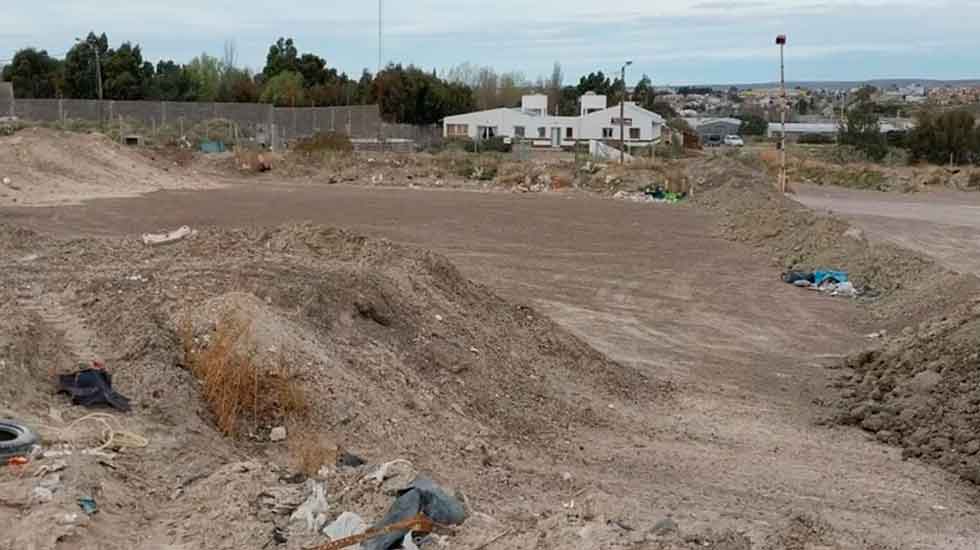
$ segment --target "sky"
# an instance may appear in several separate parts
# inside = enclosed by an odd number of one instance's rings
[[[632,84],[644,73],[660,84],[713,84],[767,82],[778,80],[778,50],[774,43],[776,34],[787,34],[786,75],[788,80],[861,80],[877,78],[980,78],[980,0],[670,0],[619,0],[612,2],[581,0],[383,0],[383,59],[440,71],[464,62],[505,71],[521,71],[530,81],[550,74],[554,62],[561,62],[568,85],[590,71],[617,72],[626,60],[633,60],[627,79]],[[378,66],[378,1],[294,0],[169,0],[165,2],[141,0],[4,0],[0,22],[0,60],[10,59],[16,50],[30,45],[63,56],[77,36],[106,32],[113,47],[127,40],[142,45],[144,57],[154,61],[162,58],[185,62],[204,51],[221,58],[225,42],[235,42],[239,64],[261,70],[270,44],[279,36],[293,37],[300,52],[313,52],[326,59],[329,65],[354,75]]]

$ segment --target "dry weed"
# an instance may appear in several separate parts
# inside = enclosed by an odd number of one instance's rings
[[[199,345],[189,317],[180,323],[179,329],[185,364],[201,383],[202,396],[214,415],[217,428],[226,435],[237,436],[246,420],[251,420],[253,429],[290,418],[303,418],[308,408],[302,391],[292,379],[288,366],[282,358],[271,368],[260,366],[246,338],[251,324],[236,312],[229,312],[218,323],[203,345]]]
[[[296,469],[308,476],[315,476],[322,466],[336,464],[340,455],[340,447],[308,425],[296,422],[289,430],[289,442],[288,447],[290,455],[294,461]]]

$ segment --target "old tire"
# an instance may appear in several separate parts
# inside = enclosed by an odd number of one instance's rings
[[[0,420],[0,458],[6,458],[14,456],[24,456],[29,454],[32,446],[36,444],[38,440],[37,435],[29,428],[12,420]]]

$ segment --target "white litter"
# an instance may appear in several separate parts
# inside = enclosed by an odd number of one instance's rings
[[[187,226],[183,226],[173,231],[162,233],[146,233],[142,235],[142,242],[146,245],[156,245],[167,244],[179,241],[190,236],[196,235],[197,231]]]

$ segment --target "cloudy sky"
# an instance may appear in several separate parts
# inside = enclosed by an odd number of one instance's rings
[[[899,77],[952,79],[980,77],[980,0],[619,0],[610,3],[599,0],[384,0],[384,59],[441,70],[462,62],[493,66],[500,70],[520,70],[532,79],[550,72],[554,60],[563,63],[567,83],[592,70],[617,71],[624,60],[633,59],[630,82],[647,72],[657,83],[724,83],[770,81],[778,77],[778,55],[773,42],[778,33],[788,34],[787,78],[791,80],[852,80]],[[20,47],[35,46],[61,56],[75,39],[91,30],[107,33],[113,46],[125,40],[140,43],[148,59],[171,58],[184,62],[203,51],[220,56],[226,40],[236,41],[240,64],[260,69],[269,45],[278,36],[294,36],[301,52],[313,51],[349,74],[378,66],[378,0],[348,1],[326,0],[169,0],[165,2],[141,0],[5,0],[0,23],[0,60],[9,58]]]

